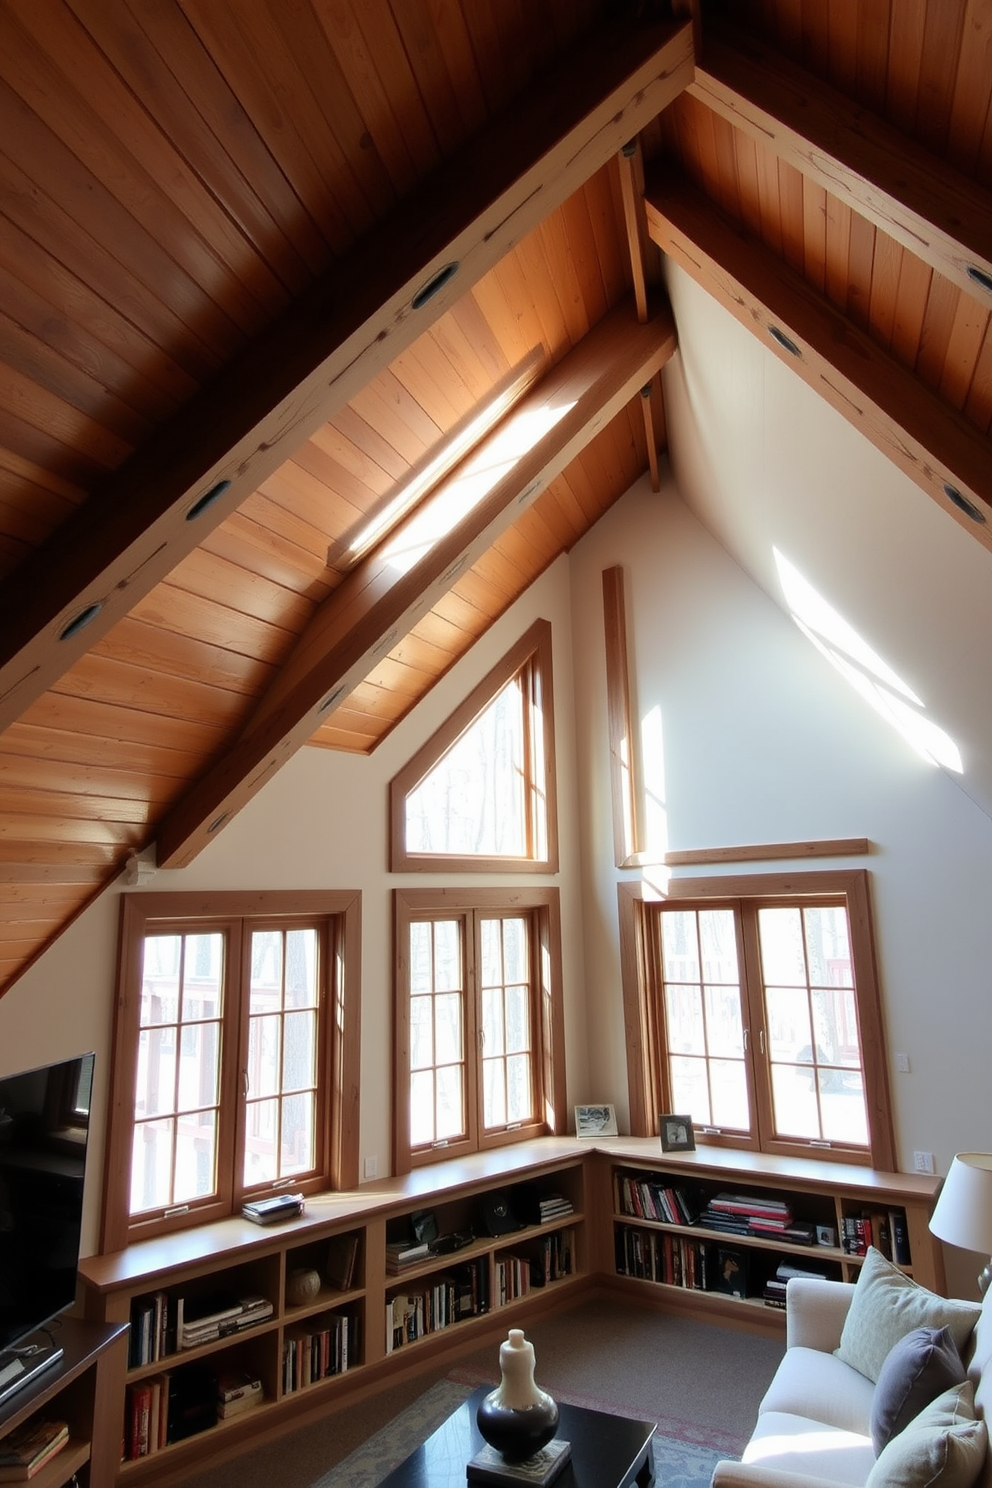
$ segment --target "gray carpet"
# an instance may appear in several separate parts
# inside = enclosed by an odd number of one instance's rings
[[[661,1434],[724,1455],[737,1456],[750,1434],[760,1399],[784,1351],[784,1343],[730,1329],[661,1314],[618,1300],[585,1302],[527,1329],[536,1351],[538,1384],[574,1403],[658,1421]],[[350,1404],[310,1426],[183,1480],[183,1488],[310,1488],[392,1422],[435,1384],[446,1379],[467,1387],[498,1379],[498,1344],[487,1344],[439,1367],[427,1365],[416,1377]]]

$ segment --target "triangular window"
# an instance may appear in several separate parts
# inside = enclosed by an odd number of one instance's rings
[[[391,869],[436,869],[442,863],[449,868],[480,870],[509,866],[535,871],[557,871],[550,624],[539,620],[394,779],[390,787]]]

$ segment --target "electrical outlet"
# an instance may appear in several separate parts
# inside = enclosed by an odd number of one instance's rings
[[[914,1151],[914,1170],[919,1173],[934,1174],[934,1156],[932,1152]]]
[[[910,1060],[908,1054],[903,1052],[896,1052],[894,1058],[895,1068],[897,1072],[910,1073]]]
[[[377,1175],[377,1156],[368,1156],[364,1158],[363,1172],[365,1181],[376,1179]]]

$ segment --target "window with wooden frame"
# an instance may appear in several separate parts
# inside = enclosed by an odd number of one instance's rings
[[[656,1133],[659,1112],[691,1114],[699,1140],[781,1154],[802,1153],[892,1169],[894,1146],[866,872],[855,870],[672,881],[664,897],[651,895],[643,884],[620,884],[621,941],[632,1129],[643,1136]]]
[[[565,1129],[564,1039],[562,1023],[561,943],[558,890],[551,888],[528,891],[483,890],[472,894],[455,890],[394,891],[396,959],[394,1171],[405,1172],[412,1166]]]
[[[358,1094],[360,975],[360,895],[349,892],[146,894],[124,896],[104,1210],[103,1251],[118,1249],[133,1240],[237,1213],[244,1199],[291,1188],[303,1193],[358,1183]]]
[[[393,870],[536,871],[558,871],[553,702],[550,624],[542,619],[532,627],[392,781],[390,787],[390,865]]]

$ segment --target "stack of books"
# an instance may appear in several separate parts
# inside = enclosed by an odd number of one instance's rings
[[[273,1302],[261,1296],[253,1295],[240,1298],[222,1298],[217,1296],[196,1300],[178,1299],[177,1334],[177,1346],[179,1350],[188,1350],[239,1332],[270,1317],[274,1312]]]
[[[400,1241],[386,1243],[386,1273],[393,1275],[399,1274],[410,1267],[421,1263],[431,1258],[432,1253],[428,1242],[419,1242]]]
[[[538,1200],[538,1210],[539,1222],[543,1224],[564,1216],[574,1213],[573,1203],[565,1196],[560,1193],[549,1193]]]
[[[815,1226],[810,1222],[795,1219],[789,1205],[784,1201],[761,1196],[721,1192],[712,1197],[699,1217],[699,1224],[722,1233],[785,1240],[792,1244],[812,1245],[815,1240]]]
[[[797,1266],[788,1262],[781,1262],[777,1267],[775,1274],[766,1281],[763,1293],[765,1305],[781,1309],[786,1307],[786,1291],[788,1280],[794,1277],[802,1277],[814,1279],[827,1279],[827,1270],[818,1270]]]
[[[40,1418],[33,1418],[8,1434],[0,1443],[0,1481],[16,1481],[30,1478],[67,1445],[69,1437],[68,1423]]]
[[[250,1371],[225,1373],[218,1378],[217,1414],[218,1420],[225,1420],[241,1414],[262,1404],[264,1397],[261,1379]]]

